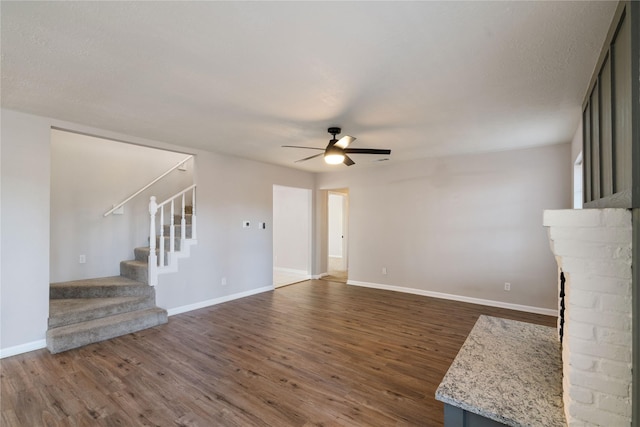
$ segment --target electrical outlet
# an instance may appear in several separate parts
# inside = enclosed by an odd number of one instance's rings
[[[510,291],[511,289],[511,284],[507,282],[505,282],[504,285],[504,290],[506,291]]]
[[[249,228],[250,226],[250,221],[243,221],[243,228]]]
[[[82,264],[86,263],[86,255],[82,254],[80,255],[79,256],[79,263]]]
[[[228,285],[227,284],[227,279],[226,277],[222,277],[221,281],[221,285],[224,286]]]
[[[383,275],[387,275],[387,268],[385,267],[382,268],[382,273]]]

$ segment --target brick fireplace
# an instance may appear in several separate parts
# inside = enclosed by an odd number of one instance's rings
[[[632,316],[631,278],[632,232],[631,211],[626,209],[585,209],[581,210],[552,210],[544,212],[544,224],[548,229],[552,252],[565,279],[564,324],[562,347],[563,373],[563,398],[568,426],[629,426],[631,422],[632,346],[631,324]]]

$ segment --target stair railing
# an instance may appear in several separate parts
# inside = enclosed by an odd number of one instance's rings
[[[116,205],[111,209],[104,214],[104,217],[106,217],[127,203],[141,193],[179,167],[192,158],[193,158],[193,155],[189,155],[184,159],[153,180],[128,197],[123,201]]]
[[[156,203],[156,197],[152,196],[149,203],[150,223],[150,248],[148,260],[148,278],[150,286],[157,286],[158,274],[167,271],[176,271],[177,255],[185,250],[189,241],[193,244],[196,240],[196,186],[195,184],[188,187],[160,203]],[[175,203],[177,198],[181,198],[180,241],[180,251],[175,251]],[[190,191],[192,192],[191,207],[192,205],[191,222],[191,237],[187,238],[186,231],[185,196]],[[167,204],[170,204],[169,245],[169,252],[166,251],[164,240],[164,228],[165,224],[164,215],[164,209]],[[159,226],[159,235],[156,231],[156,217],[159,210],[160,211]],[[168,265],[165,265],[165,255],[168,259]],[[156,244],[157,237],[159,237],[159,248]]]

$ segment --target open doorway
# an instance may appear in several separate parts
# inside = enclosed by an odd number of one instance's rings
[[[312,191],[308,189],[273,185],[273,283],[275,288],[310,279],[311,275],[312,207]]]
[[[328,275],[323,278],[327,280],[346,283],[348,276],[348,190],[332,190],[328,192],[327,215],[328,222],[327,227],[328,231],[327,240],[327,271]]]

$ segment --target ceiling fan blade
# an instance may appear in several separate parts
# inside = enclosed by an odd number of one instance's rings
[[[283,145],[280,147],[291,148],[298,148],[309,149],[320,150],[324,151],[326,149],[322,148],[312,147],[301,146],[287,145]]]
[[[344,149],[348,147],[352,142],[356,140],[356,138],[351,136],[345,135],[337,141],[334,145]]]
[[[295,161],[295,163],[302,162],[308,160],[324,155],[324,153],[321,153],[311,156],[298,160]]]
[[[355,163],[351,158],[346,155],[345,154],[344,159],[343,163],[347,166],[350,166],[355,164]]]
[[[389,149],[376,149],[358,148],[354,149],[352,148],[343,149],[345,153],[364,154],[372,154],[387,155],[391,154],[391,150]]]

